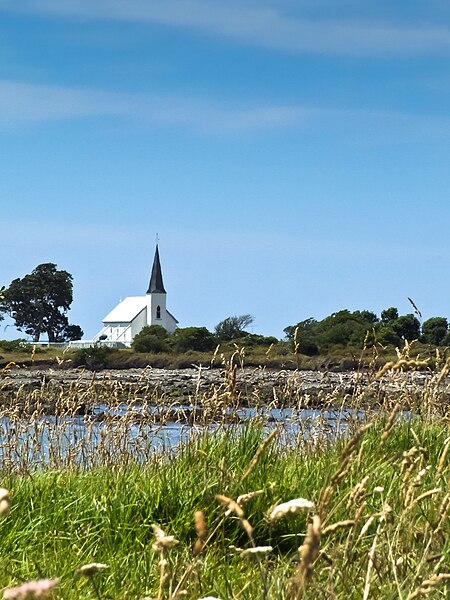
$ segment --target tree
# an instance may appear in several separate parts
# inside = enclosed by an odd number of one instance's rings
[[[319,348],[317,342],[317,335],[316,330],[318,323],[315,319],[311,317],[296,324],[297,325],[288,326],[283,330],[286,336],[286,339],[291,342],[293,351],[299,354],[304,354],[310,356],[317,355],[319,352]]]
[[[386,309],[381,312],[381,319],[382,323],[387,324],[389,324],[396,320],[399,316],[398,309],[394,307],[391,307]]]
[[[4,290],[3,310],[9,314],[15,322],[15,327],[33,337],[33,341],[37,342],[42,334],[47,333],[49,342],[63,341],[75,333],[73,327],[78,327],[76,334],[83,333],[79,327],[69,325],[66,313],[69,309],[73,299],[72,275],[66,271],[57,269],[54,263],[45,263],[38,266],[29,274],[13,280],[8,289]]]
[[[276,337],[272,336],[266,336],[258,334],[246,333],[240,338],[239,342],[245,347],[252,347],[263,346],[267,347],[279,343],[279,341]]]
[[[441,344],[445,338],[448,331],[448,322],[446,318],[442,317],[434,317],[430,318],[423,322],[422,329],[422,339],[425,343],[432,344],[437,346]]]
[[[370,311],[357,311],[351,312],[345,309],[334,313],[320,321],[315,327],[315,332],[317,337],[317,341],[320,348],[326,349],[335,344],[344,345],[352,345],[358,347],[362,347],[365,341],[367,334],[373,330],[377,320],[376,315]]]
[[[64,340],[67,341],[79,340],[83,337],[84,333],[80,326],[78,325],[67,325],[62,332]]]
[[[376,329],[375,334],[375,340],[385,346],[390,345],[396,345],[394,346],[400,345],[401,339],[397,333],[393,329],[393,328],[387,325],[384,325]]]
[[[254,317],[249,314],[245,314],[245,315],[229,317],[218,323],[215,327],[215,334],[220,340],[229,341],[241,337],[245,334],[245,328],[249,326],[254,321]]]
[[[313,318],[311,317],[307,319],[300,322],[295,325],[287,326],[283,331],[286,337],[289,341],[293,341],[297,330],[297,337],[306,335],[309,336],[314,336],[314,329],[318,322]]]
[[[205,327],[188,327],[186,328],[178,328],[172,335],[172,337],[176,350],[180,352],[185,352],[190,350],[203,352],[207,352],[214,349],[216,345],[216,341],[213,334]]]
[[[400,337],[406,340],[410,341],[414,340],[419,339],[420,335],[420,323],[418,319],[412,314],[408,314],[400,317],[390,323],[390,326],[395,333]]]
[[[135,336],[132,343],[132,347],[136,352],[143,353],[149,352],[154,353],[158,353],[168,351],[169,349],[167,341],[168,337],[168,333],[166,329],[159,325],[152,325],[148,326],[144,326],[140,332]]]

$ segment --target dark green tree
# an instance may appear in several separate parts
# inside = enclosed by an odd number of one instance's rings
[[[297,336],[309,335],[313,335],[314,328],[318,324],[317,320],[311,317],[296,324],[288,327],[284,328],[284,332],[287,340],[291,341],[293,340],[297,329]]]
[[[64,341],[68,341],[79,340],[83,337],[84,333],[80,326],[78,325],[69,325],[65,326],[62,333],[62,337],[64,338]]]
[[[419,339],[420,335],[420,323],[418,319],[412,314],[408,314],[400,317],[390,323],[390,326],[395,333],[400,337],[406,340],[410,341],[414,340]]]
[[[394,307],[390,307],[382,311],[380,317],[381,315],[381,322],[385,324],[389,324],[396,320],[399,316],[398,309]]]
[[[304,354],[310,356],[317,355],[319,352],[317,337],[317,328],[318,322],[312,317],[295,324],[297,325],[288,326],[283,330],[287,340],[291,342],[291,346],[293,351],[299,354]]]
[[[216,340],[213,334],[205,327],[188,327],[186,328],[180,328],[175,330],[171,337],[174,345],[177,351],[184,352],[192,350],[194,351],[207,352],[214,349],[216,346]]]
[[[159,325],[144,326],[141,331],[135,336],[132,343],[132,347],[136,352],[145,353],[145,352],[156,353],[165,352],[169,350],[168,339],[169,335],[166,329]]]
[[[448,322],[446,318],[442,317],[432,317],[423,322],[422,329],[422,336],[421,340],[426,343],[435,345],[437,346],[441,344],[445,338],[448,331]]]
[[[396,346],[401,344],[401,339],[397,333],[393,329],[393,328],[387,325],[380,326],[382,327],[376,328],[374,341],[378,342],[383,345],[387,346],[392,345]]]
[[[315,329],[318,344],[320,348],[327,348],[332,345],[353,345],[361,348],[364,343],[367,333],[372,331],[378,319],[375,314],[369,311],[357,311],[341,310],[327,317],[318,323]]]
[[[276,337],[272,336],[266,336],[258,334],[246,333],[239,339],[239,343],[244,347],[248,347],[265,346],[267,347],[276,344],[280,341]]]
[[[46,263],[37,266],[32,273],[13,280],[8,288],[4,291],[3,310],[11,316],[17,328],[32,336],[34,342],[38,342],[42,334],[46,332],[49,342],[64,341],[66,332],[70,334],[73,330],[66,330],[70,327],[66,314],[69,309],[73,299],[73,292],[72,275],[66,271],[57,269],[54,263]]]
[[[252,324],[254,320],[253,316],[249,314],[245,314],[245,315],[229,317],[218,323],[215,327],[215,334],[219,340],[228,341],[236,339],[245,335],[245,328]]]

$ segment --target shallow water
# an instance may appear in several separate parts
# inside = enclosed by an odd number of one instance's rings
[[[196,421],[190,406],[170,407],[172,419],[158,423],[153,419],[165,416],[163,412],[167,407],[146,407],[147,414],[143,414],[142,406],[129,407],[125,403],[112,407],[101,405],[95,406],[90,415],[70,417],[48,416],[31,419],[5,416],[0,419],[0,459],[3,469],[24,470],[48,467],[81,466],[87,468],[99,465],[118,463],[128,459],[142,463],[154,453],[172,453],[195,432],[206,432],[213,436],[215,431],[233,427],[243,427],[252,422],[262,423],[267,432],[276,427],[280,429],[279,442],[287,445],[295,440],[316,443],[329,442],[346,432],[351,424],[366,418],[366,414],[363,410],[356,411],[352,409],[316,410],[284,408],[258,409],[246,407],[223,413],[221,420],[204,424]]]

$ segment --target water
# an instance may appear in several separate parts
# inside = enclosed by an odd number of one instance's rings
[[[142,463],[156,453],[172,453],[195,432],[204,432],[213,435],[216,430],[232,427],[241,427],[255,419],[262,423],[267,433],[275,427],[280,429],[280,443],[287,444],[299,439],[310,442],[329,441],[346,432],[350,423],[364,419],[366,415],[364,411],[356,411],[352,409],[300,410],[289,408],[273,408],[264,410],[247,407],[223,413],[222,420],[205,424],[197,424],[194,419],[199,414],[193,412],[190,406],[169,407],[154,406],[146,408],[147,413],[143,413],[143,407],[121,404],[117,406],[96,405],[89,416],[46,416],[32,419],[4,417],[0,419],[0,462],[4,469],[25,470],[48,467],[81,466],[88,468],[106,464],[114,464],[128,459]]]

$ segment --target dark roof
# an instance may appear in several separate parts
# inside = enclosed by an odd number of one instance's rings
[[[160,262],[158,244],[156,248],[154,260],[151,275],[149,286],[146,294],[155,293],[166,293],[163,282],[162,273]]]

